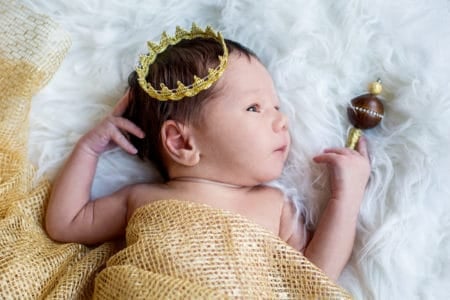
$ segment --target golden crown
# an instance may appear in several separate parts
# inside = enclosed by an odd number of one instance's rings
[[[159,44],[147,41],[149,53],[145,55],[141,55],[139,59],[139,64],[136,68],[138,78],[138,82],[142,89],[148,93],[151,97],[161,101],[174,100],[179,100],[185,97],[191,97],[196,95],[200,92],[207,89],[218,80],[223,73],[227,64],[228,54],[228,50],[226,46],[225,41],[221,33],[214,31],[209,25],[204,30],[193,23],[190,32],[185,30],[178,26],[176,27],[176,31],[173,37],[168,36],[166,32],[163,32]],[[155,89],[146,79],[149,71],[150,65],[154,63],[158,55],[166,50],[169,46],[174,45],[183,40],[195,39],[196,38],[209,38],[217,41],[223,46],[223,56],[218,56],[220,64],[215,68],[209,68],[206,77],[200,78],[195,75],[191,84],[186,85],[178,80],[176,89],[170,89],[163,83],[160,84],[161,89]]]

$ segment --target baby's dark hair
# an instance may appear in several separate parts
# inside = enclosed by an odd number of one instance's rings
[[[212,98],[213,94],[218,92],[215,84],[207,90],[202,91],[195,96],[177,101],[158,101],[147,94],[140,86],[137,80],[137,74],[134,70],[130,75],[128,80],[130,91],[130,102],[123,116],[133,122],[145,132],[145,139],[140,139],[130,135],[129,140],[137,149],[139,158],[152,162],[160,172],[164,180],[169,180],[167,169],[163,161],[161,139],[161,129],[164,122],[168,120],[174,120],[182,123],[197,122],[201,117],[201,112],[207,100]],[[177,88],[177,81],[181,81],[187,85],[193,81],[194,75],[203,78],[208,74],[208,68],[215,68],[219,63],[218,57],[224,53],[221,44],[214,40],[202,38],[197,38],[190,40],[183,40],[175,45],[169,47],[157,57],[155,62],[151,65],[146,80],[154,87],[159,89],[160,83],[165,83],[169,89]],[[225,41],[230,55],[234,52],[239,55],[244,54],[249,60],[252,56],[257,59],[256,54],[247,48],[236,42],[226,39]]]

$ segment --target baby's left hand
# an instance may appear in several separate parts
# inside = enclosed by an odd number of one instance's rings
[[[368,181],[370,173],[370,163],[367,148],[367,144],[365,138],[361,136],[355,150],[347,148],[333,148],[324,150],[323,154],[314,157],[313,160],[317,163],[326,163],[330,169],[331,179],[331,185],[332,199],[339,201],[350,201],[356,204],[355,200],[359,205],[363,197],[364,191]]]
[[[145,135],[143,131],[128,119],[122,117],[123,114],[127,107],[130,100],[128,91],[116,105],[111,113],[109,114],[100,122],[80,139],[78,143],[79,149],[85,150],[84,152],[92,155],[98,157],[104,152],[116,146],[120,147],[125,151],[131,154],[136,154],[137,150],[126,137],[125,134],[132,134],[142,139]]]

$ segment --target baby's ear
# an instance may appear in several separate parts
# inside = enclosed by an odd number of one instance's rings
[[[200,158],[200,154],[189,126],[173,120],[168,120],[163,123],[161,130],[162,145],[164,149],[167,154],[171,159],[179,164],[186,166],[194,166],[199,163]]]

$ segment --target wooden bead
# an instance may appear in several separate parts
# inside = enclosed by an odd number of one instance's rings
[[[354,127],[361,129],[367,129],[372,128],[379,124],[383,117],[384,113],[384,108],[382,102],[375,95],[370,93],[359,96],[351,100],[351,104],[347,109],[348,118]]]

